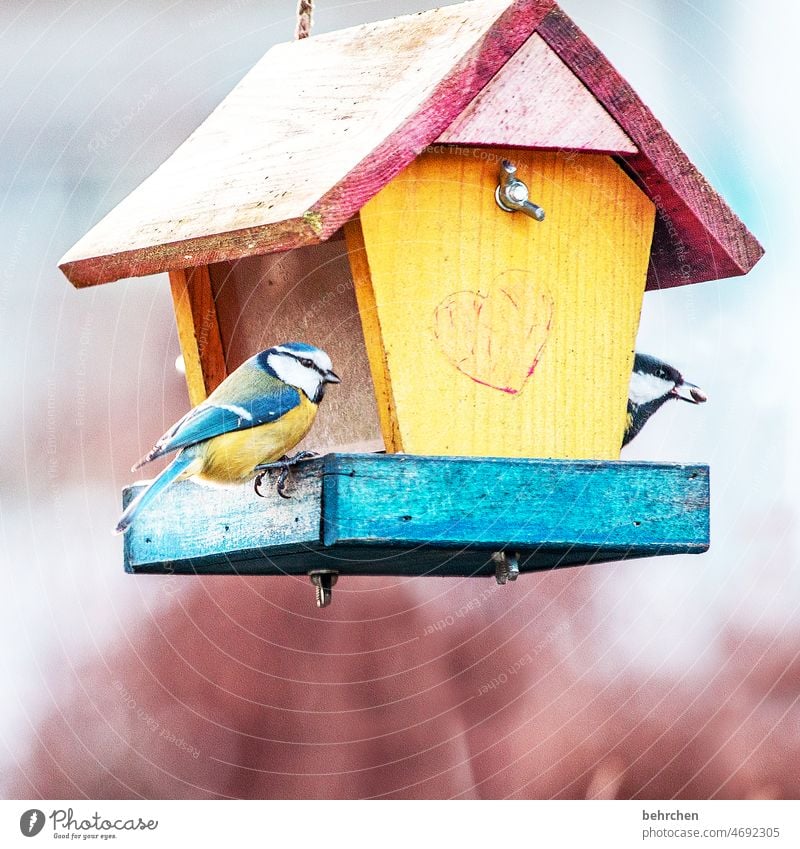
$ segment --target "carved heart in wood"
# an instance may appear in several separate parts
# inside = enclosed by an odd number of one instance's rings
[[[490,285],[486,294],[473,291],[459,291],[447,296],[436,308],[434,318],[434,332],[442,352],[457,369],[478,383],[514,395],[520,393],[535,369],[547,341],[552,321],[554,300],[549,290],[536,282],[530,272],[513,270],[502,273]]]

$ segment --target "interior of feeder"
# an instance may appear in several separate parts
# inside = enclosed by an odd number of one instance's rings
[[[310,342],[328,351],[342,380],[321,405],[317,423],[300,448],[321,452],[386,450],[428,455],[617,459],[626,417],[627,390],[653,232],[654,205],[610,156],[505,148],[475,148],[439,145],[424,152],[373,197],[343,231],[322,244],[215,264],[208,268],[228,374],[256,351],[290,340]],[[501,160],[514,160],[534,199],[547,210],[544,223],[498,207],[495,198]]]
[[[329,354],[343,383],[329,389],[320,407],[314,427],[296,450],[368,452],[383,449],[374,391],[344,238],[339,234],[326,242],[285,252],[219,263],[209,267],[228,374],[250,356],[273,345],[289,341],[302,341],[317,345]]]

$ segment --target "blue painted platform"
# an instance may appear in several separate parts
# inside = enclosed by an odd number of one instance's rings
[[[705,552],[709,545],[709,471],[707,466],[635,462],[443,457],[372,454],[330,454],[297,467],[287,488],[294,497],[282,500],[267,479],[262,486],[267,498],[256,497],[251,484],[233,489],[214,489],[186,481],[172,486],[139,515],[124,540],[125,569],[130,572],[164,574],[304,574],[313,569],[335,569],[341,574],[470,576],[494,574],[493,551],[519,552],[521,572],[657,555]],[[127,504],[142,484],[125,489],[122,503]]]

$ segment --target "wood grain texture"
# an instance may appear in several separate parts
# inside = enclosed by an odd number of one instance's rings
[[[438,139],[437,143],[468,145],[489,145],[629,154],[636,152],[636,146],[592,94],[539,36],[533,34]]]
[[[171,271],[169,276],[179,340],[184,360],[186,381],[191,404],[195,406],[203,401],[224,379],[227,374],[218,320],[218,315],[207,266]]]
[[[638,153],[624,157],[626,165],[658,207],[648,284],[650,290],[746,274],[764,253],[761,245],[699,172],[631,87],[596,47],[557,6],[545,18],[537,29],[538,33],[584,84],[626,132],[638,149]]]
[[[66,253],[59,266],[76,286],[285,250],[326,240],[433,140],[586,149],[596,146],[616,151],[659,209],[647,288],[655,289],[745,274],[763,254],[761,246],[691,163],[631,88],[583,33],[550,0],[478,0],[471,2],[275,46],[169,160]],[[500,106],[508,111],[506,118],[491,114]],[[541,74],[531,57],[547,65]],[[578,79],[569,80],[565,67]]]
[[[263,486],[269,497],[256,496],[252,483],[228,488],[204,486],[191,481],[180,482],[165,489],[149,509],[143,510],[124,537],[125,567],[127,571],[192,572],[210,562],[217,563],[217,570],[235,574],[240,559],[262,559],[319,544],[322,483],[322,461],[302,465],[293,475],[292,500],[281,499],[266,480]],[[123,495],[123,506],[127,505],[142,487],[138,484],[127,488]]]
[[[369,267],[369,260],[358,215],[345,225],[344,229],[357,302],[371,374],[384,448],[391,453],[402,451],[403,447],[392,389],[378,313]]]
[[[300,574],[324,566],[346,574],[397,575],[490,575],[493,571],[491,552],[505,548],[522,554],[522,571],[673,553],[700,553],[709,547],[709,483],[707,466],[625,462],[556,461],[336,454],[311,462],[300,471],[292,500],[256,497],[248,486],[235,490],[212,490],[184,482],[167,490],[158,509],[143,512],[125,539],[125,560],[127,571],[177,574],[192,573]],[[126,500],[136,495],[137,486],[126,491]]]
[[[708,548],[708,483],[706,467],[623,462],[592,462],[424,457],[401,455],[331,455],[326,460],[323,502],[324,543],[330,547],[339,543],[429,545],[446,548],[473,545],[494,549],[502,542],[511,549],[552,546],[562,550],[571,546],[631,548],[651,552],[665,545],[684,545],[696,551]]]
[[[374,382],[391,384],[391,403],[380,393],[381,415],[394,418],[383,437],[405,452],[418,454],[615,459],[621,446],[633,352],[647,270],[654,212],[652,203],[609,157],[520,150],[446,147],[428,150],[362,208],[360,218],[369,261],[371,296],[358,299],[363,313],[377,316],[369,341]],[[514,160],[535,201],[547,210],[544,223],[498,209],[494,197],[500,158]]]
[[[329,354],[343,383],[329,387],[311,431],[297,449],[325,453],[335,450],[378,450],[383,448],[375,399],[345,243],[343,238],[287,252],[214,265],[210,268],[212,288],[217,304],[228,369],[232,370],[251,355],[272,345],[290,341],[302,341],[317,345]]]
[[[550,0],[482,0],[316,36],[273,47],[211,115],[167,161],[77,243],[60,261],[63,272],[77,286],[282,250],[325,240],[444,130],[523,43],[553,4]]]

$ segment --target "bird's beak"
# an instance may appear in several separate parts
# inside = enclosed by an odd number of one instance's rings
[[[339,384],[342,380],[331,370],[325,372],[323,377],[324,383]]]
[[[707,396],[699,387],[691,383],[685,381],[681,384],[678,384],[671,390],[671,394],[680,399],[695,404],[699,404],[707,401]]]

